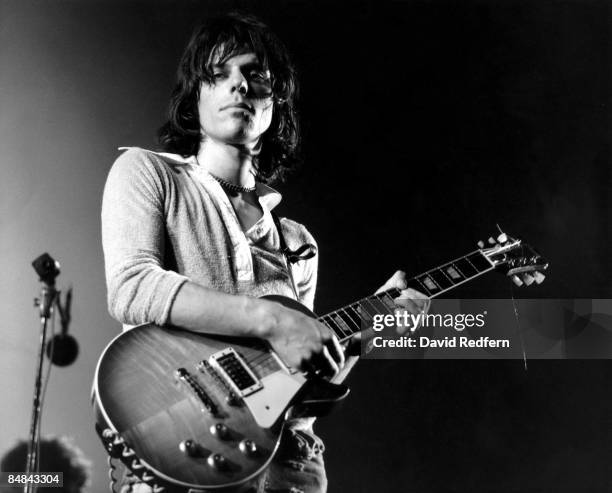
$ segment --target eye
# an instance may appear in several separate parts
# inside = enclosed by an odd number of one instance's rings
[[[254,70],[249,73],[250,78],[253,80],[260,82],[268,82],[270,81],[270,77],[268,72],[266,71]]]
[[[212,77],[214,81],[221,80],[225,78],[226,76],[227,75],[223,72],[217,71],[213,73]]]

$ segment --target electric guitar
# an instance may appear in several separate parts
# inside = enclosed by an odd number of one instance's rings
[[[281,433],[289,410],[299,408],[301,416],[320,416],[348,394],[348,388],[317,377],[309,377],[285,365],[278,355],[262,340],[215,336],[153,325],[143,325],[120,334],[105,348],[96,368],[92,397],[96,418],[96,429],[110,455],[119,459],[156,493],[190,493],[244,491],[253,486],[272,459],[278,447]],[[541,282],[548,263],[529,246],[502,233],[486,247],[481,241],[477,250],[410,279],[407,285],[433,298],[494,269],[502,270],[517,283]],[[395,307],[393,300],[401,291],[393,289],[360,300],[318,318],[336,334],[341,343],[347,343],[376,313],[391,313]],[[282,296],[267,296],[269,298],[314,317],[314,313],[296,301]]]

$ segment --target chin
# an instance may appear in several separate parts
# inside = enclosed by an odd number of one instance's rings
[[[231,131],[226,133],[225,137],[225,141],[229,143],[236,144],[247,144],[257,140],[261,136],[256,132],[254,130],[252,125],[236,127]]]
[[[252,119],[245,120],[243,119],[236,119],[228,123],[227,121],[225,125],[219,125],[214,128],[214,131],[207,131],[204,127],[204,133],[217,141],[235,145],[246,145],[257,141],[263,133],[257,128]]]

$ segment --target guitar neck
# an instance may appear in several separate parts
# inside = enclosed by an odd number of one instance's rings
[[[481,250],[476,250],[464,256],[434,268],[412,278],[407,281],[408,287],[419,291],[432,298],[436,297],[480,276],[496,267]],[[369,323],[374,315],[394,313],[396,306],[393,299],[400,295],[400,290],[394,288],[387,291],[364,298],[322,316],[318,319],[332,330],[341,342],[345,342],[358,333],[362,328],[362,321]]]

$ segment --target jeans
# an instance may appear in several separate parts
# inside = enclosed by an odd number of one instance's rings
[[[282,434],[280,444],[276,455],[253,492],[262,493],[325,493],[327,489],[327,480],[323,458],[324,445],[321,439],[310,430],[285,429]],[[137,477],[127,474],[123,481],[119,492],[124,493],[152,493],[152,489],[146,484],[138,481]]]
[[[327,489],[327,480],[323,458],[324,445],[321,439],[310,430],[285,429],[283,433],[277,454],[270,465],[260,486],[259,493],[325,493]]]

